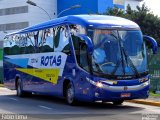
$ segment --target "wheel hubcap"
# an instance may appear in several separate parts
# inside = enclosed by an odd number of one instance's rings
[[[71,86],[69,89],[68,87],[67,95],[67,99],[68,103],[72,103],[74,98],[74,94],[73,89]]]

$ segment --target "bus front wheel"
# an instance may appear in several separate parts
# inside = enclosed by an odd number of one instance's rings
[[[70,105],[75,105],[76,101],[75,100],[74,91],[74,87],[72,83],[71,82],[69,83],[68,84],[66,88],[66,102]]]

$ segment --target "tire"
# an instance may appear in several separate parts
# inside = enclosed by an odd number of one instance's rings
[[[113,104],[116,105],[120,105],[125,101],[123,100],[119,100],[117,101],[113,101]]]
[[[17,90],[16,88],[17,92],[17,96],[20,97],[24,97],[32,95],[30,94],[32,93],[23,91],[23,85],[21,84],[23,84],[21,80],[22,79],[18,79],[17,84]]]
[[[71,82],[67,85],[66,90],[66,100],[67,104],[71,105],[75,105],[76,103],[74,92],[74,87],[72,83]]]
[[[17,84],[16,82],[17,86],[17,90],[16,88],[17,92],[17,96],[22,97],[24,96],[24,92],[23,92],[21,79],[18,79]]]

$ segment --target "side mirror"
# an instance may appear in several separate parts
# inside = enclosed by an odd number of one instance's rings
[[[150,43],[151,43],[153,54],[156,54],[158,50],[158,45],[155,39],[149,36],[144,35],[143,37],[144,39],[145,40]]]
[[[92,41],[88,36],[84,35],[78,35],[78,37],[79,37],[83,40],[84,40],[87,46],[88,53],[91,54],[93,53],[93,42]]]

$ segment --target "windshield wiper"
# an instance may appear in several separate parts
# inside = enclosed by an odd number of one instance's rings
[[[119,39],[119,43],[120,49],[121,57],[117,62],[115,69],[112,71],[111,75],[114,75],[122,62],[123,75],[127,74],[126,73],[125,67],[129,65],[137,77],[138,76],[139,76],[138,70],[137,69],[134,65],[132,61],[128,55],[127,54],[125,50],[123,45],[122,40],[119,35],[118,33],[118,35]],[[118,40],[118,38],[117,37],[113,35],[117,40]],[[126,62],[126,66],[125,64]]]
[[[120,45],[120,50],[121,58],[117,61],[116,66],[112,72],[111,75],[114,75],[122,62],[123,75],[125,75],[125,65],[124,61],[123,48],[122,50],[123,46],[123,45],[120,40],[121,40],[119,34],[117,30],[118,37],[117,35],[116,37],[113,33],[112,36],[118,41],[119,47]],[[119,39],[118,40],[118,38],[119,38]]]
[[[119,67],[122,60],[122,57],[121,59],[117,61],[116,66],[112,72],[111,75],[114,75],[116,72],[118,68]]]
[[[128,66],[129,65],[137,77],[138,76],[139,76],[138,70],[137,69],[134,65],[132,61],[128,55],[127,54],[124,48],[122,46],[121,49],[121,53],[122,51],[121,58],[121,59],[117,61],[116,67],[115,68],[111,74],[112,75],[114,75],[116,72],[121,63],[122,63],[123,73],[125,76],[125,67],[124,58],[125,56],[126,65]],[[124,57],[123,58],[123,56],[124,56]]]
[[[121,55],[121,58],[117,61],[116,66],[112,72],[111,75],[114,75],[119,67],[122,62],[123,75],[125,75],[125,65],[124,61],[123,48],[122,50],[123,47],[120,42],[119,40],[120,51]]]
[[[139,76],[138,70],[137,69],[130,58],[127,54],[123,46],[122,50],[124,54],[126,61],[127,65],[128,63],[129,65],[133,71],[134,73],[135,71],[135,75],[138,76]]]

